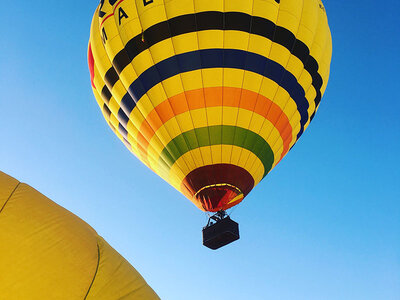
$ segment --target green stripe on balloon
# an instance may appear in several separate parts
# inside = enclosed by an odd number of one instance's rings
[[[171,140],[163,150],[160,155],[159,164],[166,166],[169,170],[175,162],[184,154],[199,147],[203,147],[217,145],[234,145],[248,150],[258,157],[264,166],[264,173],[263,177],[265,177],[271,169],[274,161],[274,154],[270,146],[261,136],[250,130],[239,127],[225,125],[221,125],[217,126],[213,126],[198,128],[185,132]]]

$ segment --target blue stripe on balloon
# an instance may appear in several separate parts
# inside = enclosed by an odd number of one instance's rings
[[[164,60],[156,64],[145,71],[129,86],[128,92],[121,100],[121,108],[128,117],[139,100],[153,87],[163,81],[178,74],[195,70],[211,68],[232,68],[250,71],[258,74],[270,79],[286,90],[295,102],[301,118],[300,122],[301,128],[297,138],[299,138],[304,131],[304,127],[308,120],[308,112],[309,104],[305,96],[304,90],[297,80],[295,76],[278,63],[263,56],[250,52],[233,49],[204,49],[185,53],[174,56]]]

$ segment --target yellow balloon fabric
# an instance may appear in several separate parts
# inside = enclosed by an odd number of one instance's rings
[[[229,208],[239,203],[280,161],[296,143],[315,115],[328,81],[332,49],[332,42],[325,9],[321,0],[102,0],[93,17],[89,47],[89,64],[93,92],[108,124],[134,155],[203,210],[216,211]]]
[[[27,299],[31,300],[56,299],[80,300],[87,299],[123,299],[154,300],[159,298],[135,269],[97,234],[90,226],[79,218],[50,200],[31,187],[5,174],[0,171],[0,300]]]

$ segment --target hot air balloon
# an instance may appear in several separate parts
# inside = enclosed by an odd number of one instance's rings
[[[260,181],[274,168],[295,144],[313,119],[327,85],[332,51],[332,42],[325,9],[321,0],[102,0],[92,19],[88,56],[93,92],[108,124],[129,150],[147,166],[178,190],[203,211],[217,212],[213,219],[218,223],[226,218],[225,210],[239,204]],[[235,232],[232,239],[239,238],[237,229],[228,229]]]
[[[88,299],[104,299],[155,300],[159,298],[136,270],[87,224],[79,218],[55,203],[31,187],[5,174],[0,171],[0,299],[8,300],[27,299],[33,300],[54,299]]]

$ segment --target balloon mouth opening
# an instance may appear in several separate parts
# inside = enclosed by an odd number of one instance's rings
[[[202,187],[193,197],[197,200],[202,204],[204,210],[211,212],[216,212],[222,210],[226,210],[234,206],[242,201],[244,197],[244,195],[240,189],[232,185],[228,184],[215,184]]]

